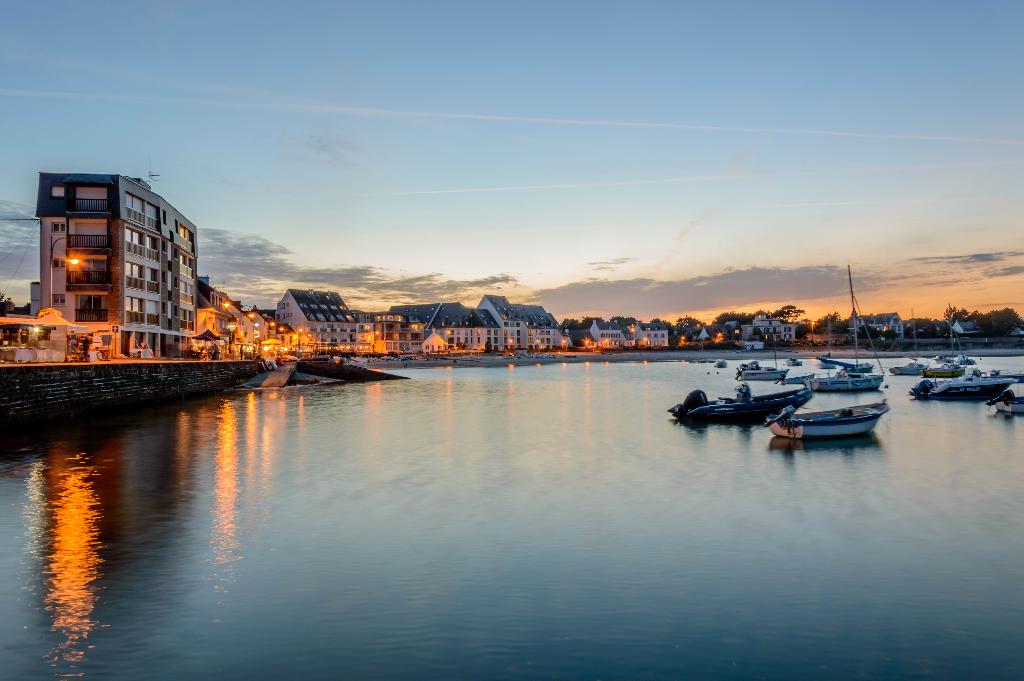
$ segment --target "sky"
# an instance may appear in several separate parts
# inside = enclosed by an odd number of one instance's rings
[[[160,173],[153,187],[199,226],[199,271],[246,303],[272,304],[288,286],[330,288],[364,310],[400,303],[455,300],[474,305],[484,292],[543,304],[557,315],[624,314],[647,318],[796,304],[811,313],[849,309],[845,275],[851,265],[862,310],[939,315],[947,303],[979,309],[1024,305],[1024,4],[1017,2],[793,2],[249,3],[159,2],[54,2],[7,5],[0,36],[0,219],[33,215],[38,172]],[[21,303],[38,271],[38,233],[33,223],[0,220],[0,288]]]

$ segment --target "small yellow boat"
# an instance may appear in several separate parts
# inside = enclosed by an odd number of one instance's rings
[[[956,378],[964,375],[965,371],[965,367],[958,365],[946,364],[939,367],[924,369],[921,375],[927,378]]]

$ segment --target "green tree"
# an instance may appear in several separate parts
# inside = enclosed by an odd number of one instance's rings
[[[795,305],[786,305],[776,310],[769,314],[773,318],[784,320],[790,322],[798,320],[805,314],[805,310],[797,308]]]

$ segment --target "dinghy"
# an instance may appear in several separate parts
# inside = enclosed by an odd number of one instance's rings
[[[1006,390],[999,396],[986,402],[987,406],[995,406],[997,411],[1012,414],[1024,414],[1024,396],[1016,396],[1012,390]]]
[[[876,374],[862,374],[841,370],[834,375],[830,376],[813,376],[807,380],[806,385],[816,392],[849,392],[873,390],[879,389],[883,381],[884,376]]]
[[[791,357],[786,360],[786,364],[791,367],[802,366],[804,362],[798,358]]]
[[[726,360],[722,359],[720,359],[715,363],[715,367],[718,368],[727,368],[728,364]]]
[[[753,380],[776,381],[786,376],[788,369],[783,369],[762,367],[758,361],[751,361],[753,362],[740,364],[737,369],[736,380]]]
[[[832,410],[797,414],[794,407],[787,407],[775,416],[766,420],[765,425],[777,436],[795,439],[811,439],[858,436],[872,432],[880,417],[889,411],[888,403],[884,402],[848,407]]]
[[[928,369],[929,365],[914,361],[912,361],[905,365],[889,368],[889,372],[894,375],[905,375],[920,376],[924,370]]]

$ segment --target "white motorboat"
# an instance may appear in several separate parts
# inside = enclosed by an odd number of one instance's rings
[[[929,365],[911,360],[908,364],[889,368],[889,372],[894,375],[906,375],[917,376],[921,375],[923,371],[929,368]]]
[[[1012,390],[1006,390],[1001,395],[986,402],[987,405],[995,407],[997,411],[1009,414],[1024,414],[1024,396],[1016,396]]]
[[[788,376],[780,381],[782,384],[795,385],[803,385],[810,379],[814,378],[814,374],[802,374],[800,375]]]
[[[740,364],[737,369],[736,380],[752,380],[775,381],[784,378],[788,372],[788,369],[783,369],[763,367],[756,360],[751,362]]]
[[[803,362],[799,358],[791,357],[786,360],[786,364],[791,367],[802,366]]]
[[[846,392],[875,390],[879,389],[883,381],[884,377],[878,374],[863,374],[841,370],[830,376],[813,376],[807,380],[806,385],[816,392]]]
[[[848,407],[832,410],[816,412],[796,413],[795,407],[787,406],[777,415],[767,420],[765,424],[774,435],[792,439],[806,439],[847,437],[867,434],[873,430],[881,416],[889,411],[888,403],[884,402]]]
[[[976,401],[987,400],[1000,396],[1012,386],[1015,380],[1011,377],[972,375],[944,381],[932,381],[925,378],[910,390],[910,394],[919,400],[972,400]]]

